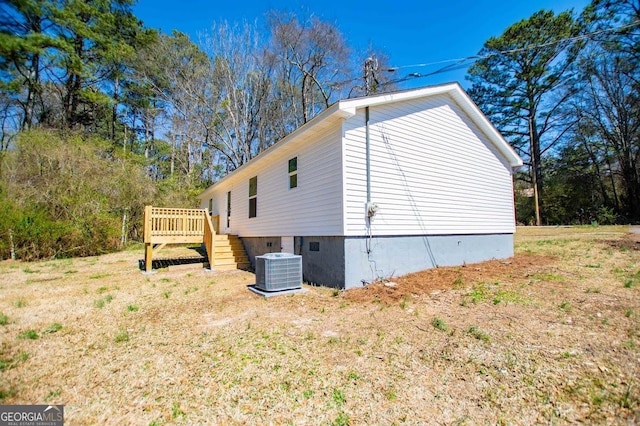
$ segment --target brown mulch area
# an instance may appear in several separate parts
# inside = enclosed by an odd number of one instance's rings
[[[378,302],[388,304],[394,303],[408,296],[427,294],[437,291],[453,289],[463,283],[467,284],[475,282],[492,280],[505,277],[518,278],[526,278],[532,270],[539,270],[539,267],[552,264],[556,260],[552,257],[527,254],[516,254],[513,258],[502,260],[493,260],[476,264],[452,267],[440,267],[403,276],[393,280],[373,283],[363,288],[350,290],[345,295],[346,299],[356,302]]]

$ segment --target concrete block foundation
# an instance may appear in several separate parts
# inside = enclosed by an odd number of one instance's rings
[[[303,280],[309,283],[342,289],[357,288],[377,280],[395,277],[439,266],[454,266],[475,263],[493,259],[505,259],[513,256],[513,234],[477,234],[471,235],[401,236],[367,237],[319,236],[294,236],[294,253],[302,256]],[[280,237],[242,237],[245,247],[253,265],[256,256],[280,251],[281,243]]]

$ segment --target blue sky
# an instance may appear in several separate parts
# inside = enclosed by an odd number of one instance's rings
[[[147,26],[160,29],[167,34],[176,29],[190,35],[193,41],[197,41],[199,35],[211,28],[212,23],[225,20],[230,22],[253,21],[264,22],[265,13],[272,9],[297,12],[300,16],[312,14],[332,23],[341,30],[348,43],[355,51],[365,52],[370,45],[388,55],[392,66],[404,67],[396,72],[396,78],[415,72],[425,74],[435,71],[448,63],[417,67],[407,67],[409,65],[431,63],[475,55],[489,37],[499,35],[509,26],[541,9],[549,9],[558,12],[570,9],[579,12],[590,2],[583,0],[428,0],[406,0],[393,2],[377,0],[363,2],[326,0],[322,2],[305,0],[184,0],[180,1],[160,0],[139,0],[134,9],[136,14]],[[465,69],[407,81],[400,88],[407,88],[453,81],[458,81],[466,87],[464,79]]]

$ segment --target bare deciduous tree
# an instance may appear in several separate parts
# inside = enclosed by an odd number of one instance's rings
[[[299,103],[296,109],[298,125],[306,122],[330,105],[353,80],[353,73],[349,66],[350,51],[342,35],[336,27],[313,16],[301,22],[295,15],[272,12],[269,20],[272,38],[271,49],[274,61],[281,60],[278,70],[281,95],[292,99],[297,98]]]

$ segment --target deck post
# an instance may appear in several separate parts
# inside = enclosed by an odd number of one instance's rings
[[[213,271],[215,264],[215,239],[216,231],[207,210],[203,210],[204,220],[204,224],[203,241],[207,252],[209,264],[209,268]]]
[[[145,271],[147,272],[151,272],[152,270],[152,259],[153,245],[150,243],[145,243]]]
[[[144,223],[143,228],[143,237],[145,245],[145,271],[149,273],[152,269],[152,263],[153,245],[151,239],[152,231],[152,206],[148,205],[145,207],[143,219]]]

